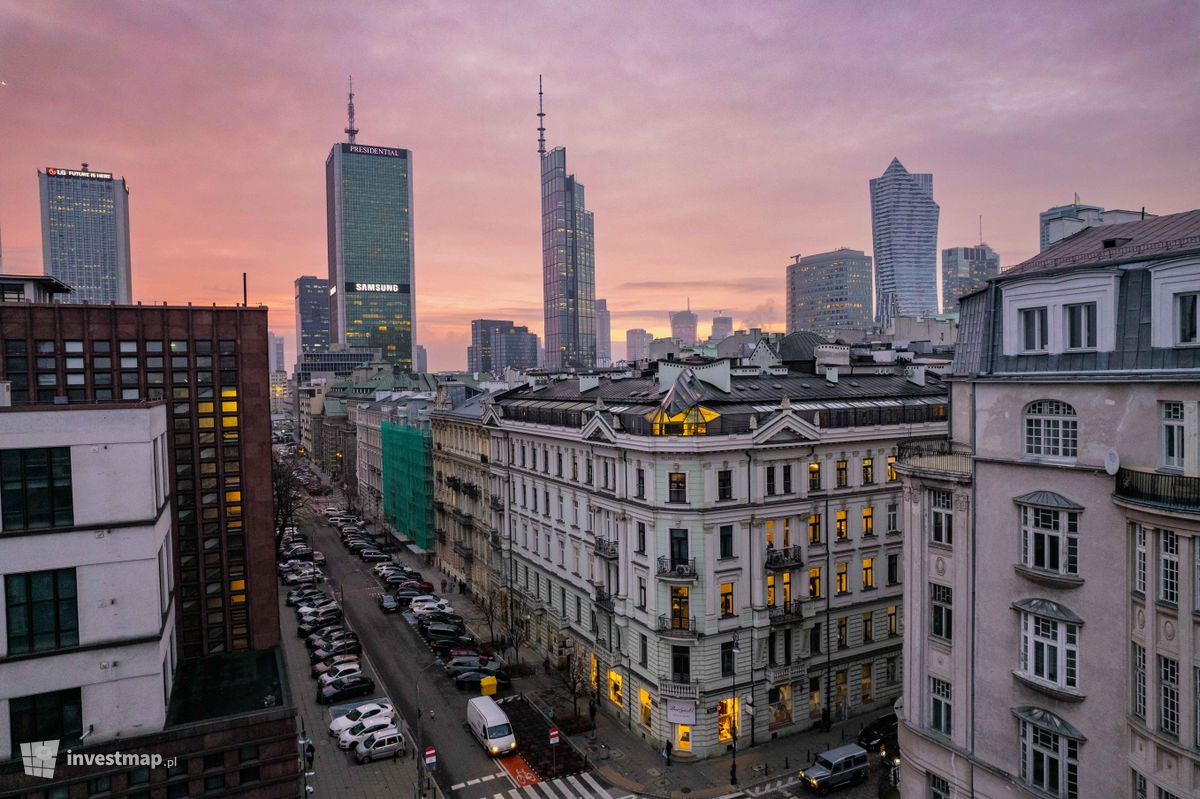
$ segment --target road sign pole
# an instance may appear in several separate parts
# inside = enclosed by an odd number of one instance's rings
[[[551,746],[552,754],[552,774],[556,776],[556,756],[557,746],[559,742],[559,732],[557,728],[551,728],[549,732],[549,742]]]

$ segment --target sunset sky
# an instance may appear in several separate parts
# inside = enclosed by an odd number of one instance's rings
[[[541,332],[541,261],[536,119],[538,73],[545,75],[548,144],[567,147],[569,167],[585,185],[596,223],[597,296],[608,298],[617,357],[628,327],[667,332],[667,312],[691,300],[704,336],[716,308],[734,315],[736,326],[784,327],[784,270],[791,257],[845,246],[871,251],[868,184],[896,155],[912,171],[932,172],[941,215],[939,247],[977,244],[980,214],[985,238],[1007,266],[1037,251],[1037,212],[1072,200],[1166,214],[1200,207],[1200,12],[1195,1],[1110,3],[596,2],[79,2],[0,0],[0,193],[0,228],[5,272],[42,272],[36,169],[87,163],[129,180],[135,301],[233,305],[241,300],[241,272],[249,272],[249,301],[271,307],[271,325],[294,351],[292,281],[301,274],[327,275],[324,162],[332,143],[344,139],[346,75],[354,74],[360,143],[410,148],[414,152],[417,333],[434,369],[465,368],[471,318],[510,318]]]

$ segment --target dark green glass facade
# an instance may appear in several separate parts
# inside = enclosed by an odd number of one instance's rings
[[[352,348],[379,348],[384,359],[407,371],[413,370],[414,296],[411,153],[405,149],[341,143],[334,146],[327,160],[327,200],[330,286],[330,322],[332,339]]]

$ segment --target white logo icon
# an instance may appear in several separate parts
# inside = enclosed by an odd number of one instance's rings
[[[29,742],[20,744],[21,753],[25,774],[29,776],[53,779],[59,747],[59,740]]]

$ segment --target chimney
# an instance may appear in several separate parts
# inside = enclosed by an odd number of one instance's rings
[[[0,382],[0,408],[4,408],[11,407],[11,382],[6,380]]]
[[[919,386],[925,386],[926,382],[926,366],[913,366],[907,377],[909,383]]]
[[[830,384],[838,384],[838,370],[834,367],[829,367],[826,369],[825,378],[826,382]]]

